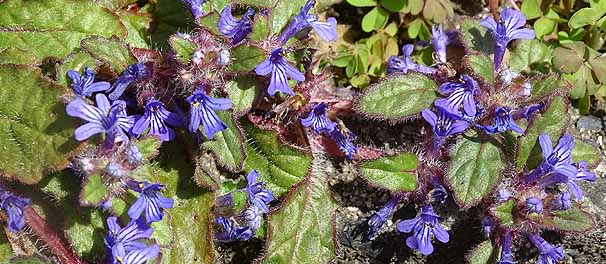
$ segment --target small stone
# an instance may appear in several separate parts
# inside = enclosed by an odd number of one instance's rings
[[[601,130],[603,127],[602,120],[599,118],[592,116],[582,116],[577,120],[576,125],[578,129],[582,129],[594,131],[595,130]]]

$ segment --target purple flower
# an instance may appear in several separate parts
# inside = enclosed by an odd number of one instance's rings
[[[423,205],[421,212],[416,218],[402,221],[396,225],[399,232],[406,233],[414,232],[414,234],[407,239],[406,243],[409,248],[419,250],[424,255],[429,255],[433,252],[434,248],[431,242],[431,235],[433,234],[437,240],[443,243],[447,243],[449,240],[449,235],[440,225],[438,221],[439,217],[434,211],[433,207],[430,205]]]
[[[492,231],[494,227],[494,222],[488,217],[484,217],[481,222],[484,235],[485,235],[485,237],[489,238]]]
[[[182,3],[186,5],[190,10],[191,13],[195,20],[196,20],[203,15],[204,15],[204,12],[202,8],[202,3],[203,5],[204,0],[181,0]]]
[[[524,130],[516,124],[512,117],[511,112],[511,108],[504,106],[497,107],[495,111],[495,125],[489,126],[480,126],[485,132],[489,134],[502,133],[511,130],[524,135]]]
[[[128,66],[108,91],[113,91],[109,95],[109,99],[115,100],[119,98],[124,92],[129,85],[134,81],[140,80],[146,78],[150,75],[150,71],[147,68],[144,63],[136,63]]]
[[[233,241],[244,241],[248,240],[252,237],[253,233],[251,229],[248,226],[244,227],[239,227],[234,224],[231,219],[227,219],[222,217],[217,217],[216,222],[222,227],[223,231],[219,233],[216,233],[214,237],[216,240],[228,242]]]
[[[432,31],[431,44],[433,45],[436,55],[436,61],[439,63],[446,63],[447,59],[446,55],[446,51],[447,45],[449,45],[451,41],[451,37],[447,34],[444,33],[442,29],[442,25],[437,25],[433,24],[432,27]]]
[[[495,71],[498,71],[508,43],[512,40],[519,39],[532,39],[536,36],[532,29],[523,28],[526,23],[526,20],[523,14],[519,11],[507,8],[500,13],[500,21],[497,23],[492,17],[488,17],[481,22],[481,25],[492,31],[495,40],[494,59],[494,63]]]
[[[448,193],[444,187],[440,184],[436,182],[434,182],[434,188],[431,192],[431,201],[434,202],[439,203],[443,203],[446,199],[448,197]]]
[[[336,26],[337,22],[335,18],[329,17],[326,22],[322,22],[318,21],[316,17],[312,14],[308,14],[310,10],[315,4],[315,0],[307,0],[306,4],[302,7],[298,14],[294,17],[287,26],[278,37],[277,41],[283,46],[289,39],[300,31],[308,27],[312,27],[317,34],[325,41],[332,41],[336,40],[337,36]]]
[[[15,195],[7,191],[3,191],[0,195],[0,207],[7,213],[8,219],[8,229],[12,232],[16,233],[22,229],[25,225],[24,208],[31,204],[31,200],[26,198],[22,198]]]
[[[497,202],[501,203],[506,201],[510,199],[511,195],[511,193],[506,189],[503,188],[499,189],[497,196]]]
[[[218,24],[219,31],[224,35],[232,39],[231,44],[234,45],[238,44],[252,32],[252,23],[251,18],[254,14],[254,10],[250,8],[247,11],[239,20],[232,16],[232,9],[230,5],[224,7],[221,13]]]
[[[327,132],[329,133],[335,129],[336,123],[330,120],[327,115],[326,108],[328,107],[326,103],[322,102],[314,105],[312,110],[307,117],[301,120],[301,124],[306,127],[310,127],[317,133]]]
[[[120,137],[124,142],[129,140],[127,133],[133,125],[134,117],[126,115],[125,111],[121,108],[123,101],[117,100],[111,106],[105,94],[96,94],[96,101],[97,107],[92,106],[87,103],[81,98],[77,97],[66,106],[66,111],[69,116],[80,118],[89,122],[75,129],[75,136],[76,140],[81,141],[85,140],[94,135],[102,133],[106,135],[106,143],[113,143],[116,136]]]
[[[130,164],[136,165],[140,164],[143,160],[143,156],[139,149],[136,145],[132,144],[134,145],[130,145],[126,151],[127,155],[127,159]]]
[[[467,75],[461,75],[462,82],[447,82],[440,85],[439,92],[444,95],[449,94],[448,98],[437,99],[434,103],[436,107],[440,107],[450,113],[455,115],[459,113],[458,108],[463,104],[464,113],[469,116],[475,116],[477,112],[477,108],[474,96],[479,90],[479,85],[473,78]]]
[[[373,240],[377,235],[379,231],[384,224],[388,219],[392,213],[395,207],[400,200],[400,195],[396,195],[391,197],[385,205],[378,211],[372,214],[367,223],[368,224],[368,228],[365,239],[368,240]]]
[[[128,214],[131,219],[138,219],[144,211],[148,223],[156,222],[162,220],[163,216],[162,209],[172,208],[174,201],[161,195],[160,191],[166,186],[156,183],[152,184],[148,182],[131,181],[128,182],[128,187],[133,190],[140,193],[138,198],[128,211]]]
[[[391,74],[399,72],[406,73],[409,71],[414,71],[430,75],[435,73],[437,71],[433,68],[414,63],[410,57],[415,47],[411,44],[407,44],[402,47],[402,54],[403,52],[402,58],[395,56],[391,56],[388,60],[387,64],[388,64],[387,74]]]
[[[542,179],[541,184],[543,187],[554,183],[561,182],[568,178],[574,178],[577,172],[577,168],[571,164],[572,159],[571,152],[575,145],[572,136],[568,134],[563,135],[560,139],[556,147],[553,149],[551,141],[547,134],[541,134],[539,137],[539,142],[542,150],[543,160],[541,164],[527,176],[523,179],[527,182],[532,182],[549,173],[553,172],[554,174],[549,177]]]
[[[254,232],[260,227],[263,217],[262,217],[264,212],[259,208],[256,206],[250,206],[243,210],[242,214],[242,218],[251,231]]]
[[[517,120],[518,119],[523,118],[529,121],[531,120],[534,113],[539,111],[543,109],[543,106],[540,104],[532,104],[516,111],[512,114],[512,118]]]
[[[536,247],[540,254],[537,264],[556,264],[561,262],[564,258],[564,252],[563,247],[555,247],[543,239],[543,238],[536,234],[528,234],[528,237],[532,244]]]
[[[252,170],[247,176],[247,184],[246,188],[248,201],[254,206],[259,208],[265,213],[269,212],[268,204],[273,200],[273,196],[272,192],[264,188],[264,183],[261,181],[257,182],[258,173],[256,170]]]
[[[202,86],[199,86],[199,89],[195,91],[192,95],[187,98],[187,100],[190,105],[190,117],[189,130],[193,133],[199,130],[201,122],[203,127],[205,136],[209,139],[213,138],[215,134],[227,128],[227,126],[217,115],[214,111],[221,110],[226,110],[232,107],[232,104],[230,100],[226,98],[215,98],[207,96]]]
[[[301,82],[305,80],[305,76],[297,69],[290,64],[288,62],[281,54],[282,52],[282,48],[278,48],[273,50],[269,58],[260,64],[256,66],[255,70],[258,76],[259,75],[265,76],[271,73],[270,83],[268,89],[268,94],[272,97],[277,91],[294,96],[294,92],[289,87],[287,78],[293,79]]]
[[[437,110],[439,115],[437,117],[435,113],[428,109],[423,109],[422,114],[423,118],[430,124],[433,130],[435,136],[434,141],[434,146],[435,150],[439,149],[442,145],[447,137],[453,135],[460,133],[467,129],[469,125],[467,122],[461,120],[457,120],[456,117],[437,106]]]
[[[347,158],[351,160],[353,159],[353,154],[355,154],[358,152],[357,148],[352,142],[353,139],[355,139],[355,135],[352,133],[343,134],[339,129],[334,129],[329,135],[335,142],[341,152],[346,155]]]
[[[154,99],[150,99],[145,106],[145,112],[143,116],[137,120],[132,129],[132,134],[141,135],[147,128],[151,126],[149,134],[158,136],[163,141],[170,141],[174,139],[175,134],[172,128],[169,127],[165,124],[167,123],[173,126],[177,126],[181,125],[181,118],[176,114],[166,110],[163,103]]]
[[[112,254],[108,256],[112,263],[121,263],[119,258],[124,258],[131,251],[136,250],[140,250],[147,247],[146,243],[141,242],[142,239],[149,239],[153,233],[153,229],[146,224],[142,219],[131,220],[129,224],[123,228],[120,226],[116,217],[107,217],[108,232],[105,238],[105,243],[108,253]]]
[[[552,207],[557,210],[561,210],[563,211],[568,209],[572,207],[572,203],[571,194],[568,192],[564,192],[559,195],[552,202]]]
[[[497,263],[498,264],[513,264],[515,263],[513,257],[512,248],[513,244],[512,233],[511,231],[507,231],[503,236],[501,240],[501,249],[502,247],[500,259]]]
[[[577,181],[582,180],[590,182],[594,182],[596,179],[596,174],[587,169],[587,165],[585,161],[581,161],[576,164],[577,169],[577,173],[572,177],[568,177],[567,181],[567,185],[570,191],[578,199],[582,199],[583,193],[579,186],[577,185]]]
[[[108,174],[112,177],[116,178],[120,178],[124,176],[124,171],[119,163],[113,162],[109,162],[106,167],[105,169]]]
[[[112,248],[113,264],[143,264],[152,259],[156,258],[160,252],[160,248],[154,244],[150,246],[146,246],[145,244],[141,244],[141,247],[133,249],[127,252],[122,244],[118,244]]]
[[[92,93],[104,91],[110,89],[110,84],[107,82],[94,82],[95,74],[92,70],[85,66],[84,73],[82,76],[76,70],[71,70],[67,72],[67,76],[71,79],[72,85],[72,90],[74,94],[87,97],[92,95]]]
[[[527,209],[529,213],[536,213],[541,214],[543,210],[543,205],[541,199],[540,199],[536,197],[530,197],[526,199],[525,203],[526,209]]]

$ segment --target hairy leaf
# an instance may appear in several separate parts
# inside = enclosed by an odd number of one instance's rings
[[[510,199],[497,205],[494,209],[493,213],[502,225],[509,227],[513,227],[514,225],[514,210],[516,205],[516,201],[514,199]]]
[[[363,114],[380,118],[395,119],[401,119],[418,113],[425,108],[429,108],[437,97],[437,84],[430,78],[424,75],[417,73],[407,73],[409,74],[395,76],[387,79],[367,89],[365,93],[361,96],[357,104],[358,111]]]
[[[549,69],[549,65],[552,58],[553,48],[541,41],[535,39],[531,40],[522,40],[517,42],[518,44],[511,50],[509,58],[509,69],[515,72],[534,72],[532,71],[547,72]]]
[[[141,153],[144,160],[148,160],[148,161],[155,157],[158,153],[159,147],[160,149],[161,142],[158,138],[151,136],[147,137],[145,137],[132,141],[132,145],[133,143]]]
[[[151,33],[151,41],[163,47],[167,47],[169,36],[177,32],[189,32],[192,27],[192,23],[193,19],[186,5],[180,3],[173,0],[156,0],[152,14],[152,18],[155,23],[155,25]]]
[[[144,13],[137,13],[120,10],[118,13],[122,22],[126,28],[128,32],[128,36],[125,40],[131,47],[140,48],[150,48],[150,39],[151,37],[149,31],[151,23],[151,18],[148,14]]]
[[[262,130],[249,123],[245,123],[245,130],[248,138],[247,151],[247,158],[244,165],[245,172],[249,172],[256,169],[259,173],[259,180],[265,182],[268,188],[276,196],[280,196],[288,191],[291,187],[299,182],[306,176],[311,164],[311,157],[309,154],[299,150],[293,149],[281,143],[274,131]]]
[[[335,257],[335,244],[334,236],[335,232],[334,219],[337,206],[330,193],[326,172],[331,162],[324,157],[315,154],[311,174],[307,179],[291,191],[279,209],[268,216],[268,239],[263,263],[327,263]]]
[[[494,39],[490,31],[489,31],[484,27],[480,25],[479,21],[469,18],[467,18],[462,20],[461,24],[462,40],[464,46],[468,49],[483,52],[486,54],[491,55],[494,53]]]
[[[244,138],[237,123],[233,119],[232,115],[230,111],[217,111],[218,117],[227,125],[227,129],[215,134],[214,139],[204,142],[202,146],[213,153],[215,158],[218,162],[233,172],[241,170],[246,157],[246,153],[244,149]]]
[[[554,99],[549,107],[544,113],[539,116],[536,116],[525,131],[525,135],[520,138],[518,142],[518,148],[516,162],[516,168],[521,169],[526,163],[527,169],[532,169],[538,166],[542,160],[542,152],[537,138],[543,133],[546,133],[550,136],[552,143],[557,143],[564,130],[568,126],[569,118],[567,108],[567,102],[563,97],[559,96]]]
[[[466,67],[469,71],[474,77],[479,77],[483,80],[489,85],[494,85],[494,64],[491,58],[486,55],[482,53],[478,53],[474,54],[467,55],[463,58],[463,62]]]
[[[109,194],[109,190],[104,183],[100,174],[98,173],[94,173],[89,175],[83,185],[82,190],[80,194],[80,204],[88,206],[94,206],[98,205],[102,202],[107,198]]]
[[[260,92],[258,88],[258,82],[253,78],[246,76],[241,76],[233,79],[226,84],[225,89],[228,94],[228,96],[232,103],[232,106],[236,114],[239,115],[243,114],[250,109],[255,99],[259,96]]]
[[[73,133],[75,126],[72,119],[66,115],[64,106],[59,97],[65,92],[65,88],[58,86],[42,76],[39,69],[21,66],[0,65],[0,119],[0,145],[3,149],[0,153],[0,170],[8,177],[26,183],[35,183],[43,177],[45,172],[61,168],[66,164],[70,154],[79,144],[73,140]]]
[[[597,165],[601,159],[604,155],[600,152],[599,148],[591,144],[587,143],[577,137],[575,140],[575,144],[574,148],[572,152],[572,158],[574,163],[578,162],[582,160],[586,161],[590,165]]]
[[[220,17],[219,13],[215,12],[210,12],[212,13],[207,14],[202,17],[199,18],[199,25],[203,27],[211,32],[216,35],[221,35],[221,34],[218,27],[218,22]]]
[[[269,15],[269,24],[271,27],[271,33],[277,35],[283,30],[294,16],[297,15],[306,2],[306,0],[291,0],[287,1],[271,0],[252,0],[254,1],[260,1],[272,4],[272,8],[275,4],[274,10],[277,12],[271,12]],[[314,12],[313,8],[310,13]],[[251,0],[247,0],[247,2],[251,1]]]
[[[228,66],[229,71],[234,72],[248,72],[252,70],[259,64],[265,60],[266,56],[265,52],[261,49],[257,47],[244,44],[231,50],[232,64]]]
[[[270,30],[269,17],[261,14],[255,14],[253,26],[253,29],[250,36],[250,40],[253,41],[261,41],[267,39],[270,33]]]
[[[169,43],[177,58],[181,63],[186,64],[190,61],[197,47],[193,40],[182,37],[174,35],[169,38]]]
[[[479,244],[468,253],[467,258],[469,264],[489,264],[496,263],[499,255],[500,247],[493,245],[490,240],[486,240]]]
[[[556,94],[557,92],[564,91],[569,89],[569,84],[557,75],[553,74],[547,75],[539,75],[531,79],[530,82],[532,88],[531,91],[531,98],[528,100],[534,100],[543,98],[550,95]]]
[[[387,189],[394,192],[406,191],[410,192],[415,190],[417,186],[417,182],[415,170],[419,161],[416,155],[412,153],[400,153],[400,154],[393,156],[379,158],[378,160],[369,161],[365,162],[360,165],[360,170],[362,174],[370,183]]]
[[[595,224],[592,216],[588,213],[575,206],[567,210],[563,211],[555,211],[552,218],[553,222],[553,227],[559,230],[564,231],[582,232],[587,231],[593,228]]]
[[[467,208],[476,205],[494,189],[498,183],[505,166],[506,161],[501,149],[491,142],[476,136],[472,136],[458,141],[452,148],[450,152],[451,161],[447,173],[447,179],[453,191],[453,195],[458,204]]]
[[[80,256],[94,263],[102,261],[105,251],[104,241],[103,238],[106,234],[106,216],[101,213],[100,209],[92,208],[81,208],[77,209],[73,207],[65,207],[67,217],[64,231],[74,251]]]
[[[36,56],[33,52],[18,48],[11,47],[0,50],[0,64],[20,64],[33,65],[38,64],[38,60]]]
[[[118,74],[122,73],[127,66],[137,62],[136,58],[131,53],[130,49],[126,44],[115,38],[106,39],[99,37],[93,37],[82,40],[82,48],[92,55],[95,58],[101,61],[108,63],[114,71]]]

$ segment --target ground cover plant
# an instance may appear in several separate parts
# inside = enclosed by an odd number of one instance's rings
[[[602,217],[586,197],[586,187],[603,180],[596,170],[603,157],[602,147],[572,131],[572,112],[595,113],[601,102],[603,34],[606,8],[601,1],[524,1],[492,1],[467,4],[482,10],[471,16],[458,9],[459,1],[437,0],[399,1],[229,0],[135,1],[11,0],[0,2],[0,223],[0,263],[357,263],[346,248],[360,249],[395,234],[395,255],[388,260],[373,256],[368,263],[402,262],[401,253],[418,256],[429,263],[555,263],[575,261],[558,242],[558,237],[599,231]],[[370,202],[367,214],[343,225],[343,210],[349,206],[338,182],[348,172],[361,182],[355,189],[384,194],[388,199]],[[405,143],[395,147],[372,143],[368,138],[380,141],[404,137]],[[467,224],[472,233],[454,232],[453,222]],[[457,258],[430,258],[450,249]],[[364,32],[348,38],[346,26]],[[347,20],[347,11],[363,15]],[[459,243],[459,239],[473,239],[471,245]]]

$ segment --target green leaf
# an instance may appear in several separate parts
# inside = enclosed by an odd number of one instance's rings
[[[335,213],[337,206],[331,195],[326,173],[327,169],[331,166],[330,161],[322,157],[314,157],[311,174],[306,180],[291,191],[278,210],[268,215],[268,238],[263,263],[328,263],[336,257],[335,248]]]
[[[527,0],[522,2],[521,6],[521,10],[522,12],[528,20],[537,18],[542,16],[541,5],[541,3],[537,0]]]
[[[13,255],[13,251],[6,235],[5,231],[0,231],[0,262],[3,263],[10,263],[9,260],[11,259]]]
[[[419,162],[417,156],[413,153],[408,153],[404,152],[394,156],[384,157],[372,161],[368,161],[360,164],[360,170],[364,178],[368,180],[371,184],[382,187],[394,192],[399,192],[403,191],[410,192],[415,190],[417,186],[417,182],[416,169]]]
[[[265,51],[255,46],[251,46],[243,44],[238,46],[231,50],[231,56],[233,60],[232,64],[227,68],[232,72],[248,72],[252,70],[259,64],[264,61],[266,56]]]
[[[81,208],[77,209],[73,207],[66,207],[68,208],[63,208],[70,217],[66,217],[67,221],[64,228],[66,236],[75,252],[80,256],[94,263],[102,260],[105,253],[105,249],[103,237],[106,235],[106,227],[105,222],[106,216],[101,213],[100,209],[90,208]]]
[[[351,4],[352,6],[359,7],[373,7],[377,5],[377,3],[373,0],[347,0],[347,3]]]
[[[493,212],[494,216],[498,219],[501,224],[507,227],[514,227],[514,212],[516,204],[516,202],[514,199],[510,199],[506,201],[499,204],[495,207]]]
[[[233,0],[234,3],[237,4],[248,6],[253,6],[257,7],[261,9],[270,9],[275,7],[276,10],[281,10],[283,9],[278,9],[280,3],[284,1],[276,0]]]
[[[260,41],[264,40],[268,38],[270,33],[269,22],[269,17],[261,14],[256,14],[254,18],[253,29],[250,35],[250,40],[253,41]]]
[[[214,135],[214,139],[204,142],[202,146],[213,153],[216,160],[222,165],[234,172],[241,170],[245,159],[244,138],[238,126],[234,120],[230,111],[217,111],[216,114],[227,126],[227,128]]]
[[[601,85],[602,84],[606,84],[606,56],[599,56],[597,57],[589,58],[589,60],[588,61],[595,76]]]
[[[499,255],[500,248],[494,246],[490,240],[487,240],[482,242],[472,249],[468,254],[466,258],[469,264],[489,264],[496,263]]]
[[[492,86],[494,83],[494,64],[491,58],[486,55],[482,53],[473,54],[467,55],[463,57],[463,63],[467,69],[468,69],[472,76],[476,77],[480,77],[483,81]]]
[[[454,16],[454,11],[452,3],[448,0],[425,0],[425,5],[423,9],[423,17],[434,22],[439,24],[445,22],[447,18],[450,18]]]
[[[38,64],[38,60],[39,61],[34,53],[30,51],[18,48],[9,47],[2,50],[0,50],[0,64],[24,64],[33,65]]]
[[[598,147],[597,147],[578,138],[575,140],[575,144],[574,148],[572,152],[572,159],[575,164],[582,160],[586,161],[589,166],[597,165],[603,156]]]
[[[447,173],[447,179],[453,190],[453,195],[458,204],[466,208],[476,205],[492,191],[497,185],[502,173],[505,168],[505,159],[501,149],[492,142],[474,135],[473,137],[467,137],[463,140],[459,140],[452,148],[450,152],[451,161]]]
[[[39,69],[23,66],[0,65],[0,118],[0,145],[2,149],[0,153],[0,169],[6,177],[26,183],[31,184],[38,182],[46,172],[62,168],[66,165],[71,154],[79,144],[72,138],[75,127],[72,119],[65,114],[65,105],[61,102],[60,97],[65,91],[65,87],[60,87],[42,76]]]
[[[275,8],[272,10],[280,10],[277,12],[270,12],[269,17],[269,24],[271,27],[271,33],[277,35],[282,31],[284,27],[288,24],[294,15],[298,14],[301,8],[305,5],[306,1],[304,0],[291,0],[287,1],[271,0],[256,0],[254,1],[269,2],[274,2]],[[277,5],[275,4],[277,1]],[[248,0],[246,1],[252,1]]]
[[[550,62],[552,58],[553,49],[545,43],[534,38],[533,40],[523,40],[519,41],[515,48],[511,51],[509,59],[509,69],[516,72],[529,72],[533,70],[538,70],[542,72],[548,71]]]
[[[584,61],[584,57],[586,52],[587,46],[582,42],[575,42],[570,44],[565,44],[560,47],[556,48],[554,51],[553,63],[555,68],[565,73],[575,73],[580,68]]]
[[[152,43],[156,43],[161,47],[167,47],[169,36],[177,32],[189,32],[193,25],[192,26],[193,19],[190,12],[184,4],[177,3],[173,0],[155,0],[155,4],[153,10],[152,17],[155,23],[151,36]]]
[[[193,55],[197,48],[196,43],[190,39],[188,39],[175,35],[174,35],[169,38],[169,44],[174,52],[177,58],[181,63],[186,64],[190,61]]]
[[[67,56],[57,68],[57,74],[58,82],[63,85],[67,86],[71,85],[71,81],[66,75],[68,71],[73,70],[78,71],[81,75],[84,71],[85,65],[94,71],[97,69],[97,60],[87,53],[83,52],[76,52]]]
[[[366,89],[365,93],[360,97],[357,103],[357,110],[361,113],[367,115],[390,119],[399,119],[418,114],[421,110],[431,107],[432,103],[437,97],[437,84],[430,78],[424,75],[417,73],[407,73],[409,74],[391,77]]]
[[[136,0],[95,0],[95,2],[114,11],[119,10],[123,8],[128,6],[130,4],[137,2]]]
[[[587,231],[594,228],[595,224],[592,215],[586,212],[576,206],[564,211],[554,211],[552,216],[553,224],[553,228],[554,228],[560,231],[581,232]]]
[[[409,2],[408,4],[410,8],[410,12],[412,15],[416,15],[420,14],[423,9],[424,3],[424,1],[422,0],[409,0]]]
[[[414,39],[415,39],[418,37],[422,27],[424,23],[422,19],[421,18],[417,18],[408,24],[408,34],[409,38]]]
[[[525,132],[525,135],[519,138],[518,143],[518,148],[516,162],[516,168],[521,169],[526,163],[527,169],[533,169],[538,166],[542,159],[542,152],[537,138],[543,133],[547,133],[550,137],[553,143],[558,141],[564,130],[564,129],[568,127],[569,119],[567,102],[563,97],[559,96],[554,99],[549,107],[544,113],[539,116],[536,116],[532,122],[528,126]]]
[[[207,188],[213,191],[219,190],[219,184],[221,181],[218,169],[217,168],[215,160],[209,153],[202,152],[197,160],[194,178],[197,184],[202,187]]]
[[[254,101],[259,95],[260,91],[257,80],[253,78],[246,76],[240,76],[233,79],[226,84],[225,89],[232,103],[232,107],[237,115],[241,115],[247,112],[251,108]]]
[[[573,89],[570,91],[569,96],[573,99],[577,99],[585,97],[588,93],[590,95],[595,93],[599,86],[593,78],[592,71],[587,66],[583,64],[577,71],[572,74],[562,74],[562,76],[572,84]]]
[[[150,43],[149,43],[151,36],[149,32],[151,21],[151,17],[147,14],[141,13],[137,13],[121,10],[117,12],[122,22],[127,29],[128,35],[124,41],[132,47],[139,48],[150,49]]]
[[[402,10],[406,5],[407,4],[406,1],[396,0],[382,0],[381,3],[382,6],[386,9],[392,12],[396,13]]]
[[[94,3],[86,1],[67,0],[61,1],[50,0],[32,1],[15,0],[13,1],[6,1],[0,4],[0,49],[9,48],[16,48],[31,52],[35,55],[39,63],[48,57],[63,58],[80,45],[80,41],[86,37],[94,35],[109,37],[113,35],[123,38],[127,36],[127,30],[114,13]]]
[[[380,29],[384,27],[389,17],[389,13],[385,10],[382,8],[378,6],[374,8],[368,13],[363,17],[361,26],[362,26],[363,31],[367,32],[371,32],[371,31]]]
[[[106,199],[109,195],[109,190],[102,180],[100,173],[93,173],[87,177],[87,179],[83,185],[82,190],[80,196],[80,203],[85,206],[94,206],[98,205]]]
[[[132,145],[133,143],[141,153],[144,160],[150,160],[156,156],[160,147],[162,142],[157,138],[152,136],[148,136],[150,137],[143,137],[132,141]]]
[[[122,73],[127,66],[137,62],[136,58],[132,55],[129,47],[118,39],[114,38],[107,39],[99,37],[93,37],[82,40],[82,48],[92,55],[95,58],[101,61],[108,63],[114,71],[118,74]]]
[[[586,26],[587,25],[591,25],[594,23],[604,15],[604,11],[597,8],[582,8],[573,14],[568,21],[568,24],[571,29],[574,29]]]
[[[302,151],[291,148],[281,143],[276,135],[275,131],[262,130],[249,123],[244,125],[248,140],[247,149],[247,158],[244,165],[244,170],[247,172],[254,170],[259,171],[259,180],[265,182],[268,189],[277,197],[281,196],[285,193],[293,186],[299,182],[306,176],[311,164],[311,155]]]
[[[494,39],[491,33],[476,20],[469,18],[464,18],[461,23],[462,41],[464,46],[468,49],[483,52],[488,55],[494,54]]]
[[[540,75],[536,76],[529,80],[532,88],[531,91],[531,98],[528,100],[535,100],[543,98],[547,96],[555,94],[559,92],[566,91],[570,88],[569,84],[557,75],[555,74],[549,74],[545,75]]]
[[[199,18],[199,25],[216,35],[220,35],[220,33],[218,27],[218,22],[220,17],[219,13],[215,12],[214,12],[207,14]]]

